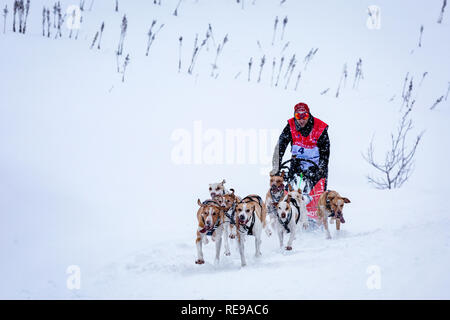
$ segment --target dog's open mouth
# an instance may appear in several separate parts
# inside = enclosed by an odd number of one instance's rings
[[[284,190],[284,188],[281,184],[281,186],[273,185],[271,187],[271,192],[274,193],[278,193]]]
[[[341,223],[345,223],[345,218],[344,220],[343,214],[337,214],[336,217],[337,220],[338,218]]]
[[[248,223],[248,219],[246,219],[243,217],[239,217],[239,220],[241,224],[245,224],[244,225]]]

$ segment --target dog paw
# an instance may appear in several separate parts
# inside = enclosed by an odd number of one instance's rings
[[[289,251],[293,249],[292,248],[291,246],[286,246],[285,249]]]
[[[235,235],[234,234],[230,234],[229,237],[231,239],[235,239]]]
[[[200,259],[199,259],[194,262],[197,264],[203,264],[206,262],[204,260]]]
[[[225,252],[225,256],[230,256],[232,254],[229,252]]]

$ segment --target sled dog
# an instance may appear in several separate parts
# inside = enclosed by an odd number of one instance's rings
[[[203,264],[204,262],[202,247],[203,242],[207,245],[207,236],[211,236],[213,241],[216,243],[216,251],[215,262],[218,263],[219,261],[222,239],[224,215],[223,207],[218,203],[212,200],[207,200],[202,203],[198,198],[198,205],[200,206],[197,212],[197,216],[198,224],[196,241],[197,253],[197,257],[196,264]]]
[[[246,262],[244,248],[244,242],[247,235],[251,235],[255,237],[255,256],[259,257],[261,254],[260,248],[261,244],[261,235],[262,231],[266,226],[266,207],[262,199],[257,195],[249,195],[244,198],[236,205],[235,216],[238,243],[241,260],[241,266],[245,266]]]
[[[277,216],[277,208],[278,204],[286,194],[285,190],[284,179],[285,172],[284,171],[279,175],[270,175],[270,187],[266,195],[266,211],[270,220],[269,225],[270,223],[270,228],[266,228],[268,237],[272,234],[271,230],[275,232],[276,228]]]
[[[305,230],[308,225],[306,205],[302,197],[301,189],[295,190],[289,185],[289,193],[278,203],[276,217],[277,221],[276,224],[276,228],[279,239],[280,249],[283,249],[283,240],[284,234],[289,234],[288,244],[287,242],[286,250],[292,250],[292,244],[297,232],[297,226],[299,222]]]
[[[343,215],[343,208],[345,203],[350,203],[349,199],[345,197],[341,197],[338,192],[332,190],[328,190],[321,194],[318,203],[318,209],[317,213],[318,217],[318,222],[323,224],[326,232],[326,238],[331,240],[331,235],[328,228],[328,218],[331,218],[330,224],[333,224],[336,220],[336,230],[340,230],[340,224],[345,222]]]

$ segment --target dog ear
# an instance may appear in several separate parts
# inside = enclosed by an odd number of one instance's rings
[[[344,202],[345,203],[351,203],[351,201],[347,198],[346,197],[342,197],[342,199]]]
[[[231,195],[234,195],[235,190],[232,188],[229,190],[231,191]]]
[[[286,171],[282,171],[280,176],[283,178],[284,178],[285,172]]]
[[[293,189],[290,183],[288,186],[289,191],[293,191]]]
[[[286,202],[290,203],[291,202],[291,198],[290,194],[288,194]]]
[[[224,178],[223,181],[221,183],[223,186],[226,182],[226,181]]]
[[[202,204],[199,198],[198,201],[199,202],[197,202],[199,206],[202,206]]]
[[[300,187],[298,188],[298,192],[301,196],[302,195],[302,191]]]

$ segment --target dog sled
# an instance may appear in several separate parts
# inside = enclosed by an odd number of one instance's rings
[[[304,201],[306,202],[307,214],[310,221],[315,222],[317,221],[318,202],[321,195],[326,189],[326,178],[321,178],[314,186],[311,181],[305,177],[304,177],[302,172],[291,172],[292,167],[287,165],[293,160],[291,159],[282,163],[279,172],[285,171],[284,178],[288,185],[290,184],[292,188],[296,189],[300,188],[302,191]],[[317,164],[311,160],[301,159],[296,158],[296,161],[309,163],[317,168],[315,169],[319,169]]]

